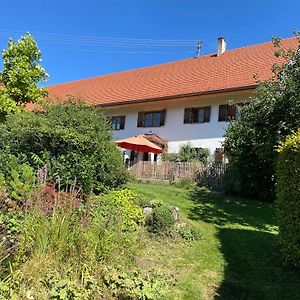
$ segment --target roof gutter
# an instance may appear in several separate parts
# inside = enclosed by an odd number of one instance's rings
[[[226,92],[240,91],[252,89],[256,89],[257,85],[258,84],[254,84],[254,85],[245,86],[236,88],[230,88],[201,92],[184,94],[180,94],[174,95],[155,98],[142,99],[132,100],[122,101],[118,102],[110,103],[97,104],[97,106],[103,107],[107,107],[125,105],[129,105],[133,104],[150,102],[166,100],[183,98],[187,97],[191,97],[205,95],[218,94]]]

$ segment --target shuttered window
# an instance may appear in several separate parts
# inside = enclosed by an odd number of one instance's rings
[[[164,126],[165,122],[166,109],[161,111],[157,111],[143,112],[139,112],[138,115],[137,127],[157,127]]]
[[[210,122],[211,107],[209,105],[208,107],[192,108],[186,108],[184,112],[184,122],[185,124],[200,123],[205,123]]]
[[[125,116],[114,116],[111,118],[112,130],[124,130],[125,128]]]

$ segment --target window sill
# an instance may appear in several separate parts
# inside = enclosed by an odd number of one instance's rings
[[[203,122],[199,123],[201,122],[197,123],[195,122],[193,123],[182,123],[185,125],[194,125],[207,124],[212,123],[210,122]]]

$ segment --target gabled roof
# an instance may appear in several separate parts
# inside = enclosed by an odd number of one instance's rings
[[[272,42],[260,44],[226,51],[221,55],[211,54],[148,67],[91,78],[49,86],[48,90],[50,98],[55,102],[64,100],[71,95],[82,99],[88,104],[105,106],[126,104],[195,95],[214,93],[225,91],[255,88],[256,83],[253,75],[258,75],[260,80],[265,80],[272,77],[272,65],[279,60],[274,55],[275,48]],[[282,40],[281,44],[283,48],[296,48],[299,44],[299,40],[295,37]]]

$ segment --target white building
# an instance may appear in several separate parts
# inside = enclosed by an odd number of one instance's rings
[[[237,117],[238,111],[235,106],[227,106],[228,102],[232,101],[237,104],[250,101],[249,97],[254,93],[257,85],[254,74],[262,81],[272,77],[272,65],[279,60],[274,56],[275,48],[271,42],[226,51],[226,41],[222,38],[218,38],[216,53],[138,69],[61,84],[48,87],[49,94],[53,101],[63,101],[70,95],[77,97],[92,105],[100,106],[108,117],[112,117],[112,123],[115,139],[122,139],[141,134],[153,133],[168,143],[167,152],[176,153],[181,145],[189,142],[196,148],[208,148],[212,155],[222,147],[223,136],[228,123],[228,117]],[[295,48],[299,43],[295,37],[282,40],[282,48]],[[148,157],[140,153],[138,158]],[[155,159],[153,154],[150,158]]]

